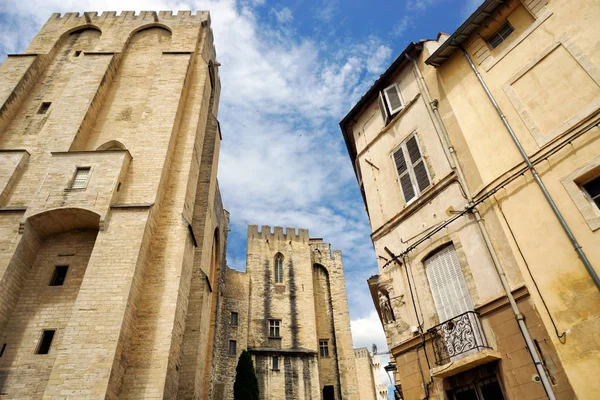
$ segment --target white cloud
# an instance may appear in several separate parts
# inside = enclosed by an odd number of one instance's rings
[[[289,8],[285,7],[284,8],[278,9],[273,8],[271,9],[271,13],[276,17],[277,21],[281,24],[290,23],[293,19],[293,14],[292,12]]]
[[[399,37],[403,36],[406,31],[413,26],[413,17],[410,15],[405,15],[396,23],[392,29],[391,34],[395,37]]]

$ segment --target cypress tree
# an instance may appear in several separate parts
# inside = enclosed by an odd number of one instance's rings
[[[258,382],[250,353],[245,350],[240,355],[236,369],[236,375],[234,385],[234,400],[259,400],[259,393]]]

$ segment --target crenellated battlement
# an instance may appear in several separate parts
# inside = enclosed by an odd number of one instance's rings
[[[272,230],[270,225],[263,225],[259,231],[258,225],[248,225],[248,239],[265,239],[277,241],[277,240],[286,241],[294,241],[307,243],[309,239],[308,229],[299,228],[296,232],[296,228],[290,227],[285,228],[276,226]]]
[[[119,13],[112,11],[107,11],[100,13],[92,11],[88,12],[68,12],[63,14],[57,13],[52,14],[38,34],[27,48],[24,53],[49,54],[53,48],[72,33],[88,29],[99,31],[100,35],[92,51],[106,53],[119,53],[125,51],[129,40],[137,33],[149,28],[162,28],[167,30],[171,33],[170,46],[166,51],[173,52],[193,52],[197,50],[197,45],[202,37],[201,30],[208,28],[207,43],[203,50],[208,52],[208,56],[214,57],[215,50],[208,48],[212,46],[212,34],[210,30],[211,19],[209,11],[193,11],[188,10],[179,12],[167,11],[123,11]]]
[[[331,244],[323,242],[323,239],[310,239],[310,245],[311,251],[313,255],[313,259],[316,261],[326,259],[341,259],[342,255],[340,250],[331,250]]]
[[[174,19],[189,19],[187,18],[198,19],[209,18],[209,12],[200,10],[195,12],[188,10],[180,10],[175,14],[171,11],[141,11],[137,14],[136,11],[122,11],[118,15],[116,11],[105,11],[99,14],[98,12],[92,11],[80,13],[81,12],[53,13],[49,20],[79,20],[83,23],[90,23],[95,21],[118,20],[124,21],[129,20],[145,20],[157,22],[161,19],[173,20]]]

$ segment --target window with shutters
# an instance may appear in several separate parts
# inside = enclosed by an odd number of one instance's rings
[[[392,155],[398,176],[399,183],[405,202],[408,203],[414,200],[431,185],[430,175],[418,141],[417,135],[413,134],[394,151]]]
[[[86,189],[90,174],[91,167],[77,167],[73,180],[72,180],[70,189]]]
[[[515,30],[510,23],[506,22],[502,27],[491,36],[488,40],[488,44],[494,49],[507,39],[510,34]]]
[[[386,126],[392,118],[399,112],[403,109],[405,105],[402,97],[400,89],[397,83],[395,83],[382,90],[379,94],[379,100],[378,100],[381,113],[383,119]]]
[[[283,256],[281,253],[277,253],[274,260],[274,269],[275,283],[283,283]]]
[[[455,248],[452,244],[444,247],[425,259],[424,264],[431,291],[440,322],[446,321],[455,317],[465,312],[473,310],[473,304],[469,293],[467,284],[461,268]]]

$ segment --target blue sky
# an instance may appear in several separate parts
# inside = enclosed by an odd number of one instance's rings
[[[0,0],[0,61],[9,53],[21,53],[52,12],[188,9],[210,10],[223,88],[219,113],[223,136],[219,168],[219,178],[224,204],[231,214],[231,229],[228,247],[228,263],[233,268],[243,270],[245,265],[246,228],[248,224],[288,226],[308,228],[312,237],[321,237],[343,252],[349,303],[355,347],[368,346],[375,341],[380,349],[386,349],[385,340],[366,285],[366,279],[377,272],[368,221],[338,124],[352,106],[410,41],[433,38],[441,31],[451,33],[480,4],[479,0],[345,0],[300,0],[282,1],[260,0],[201,0],[197,1],[143,0]]]

